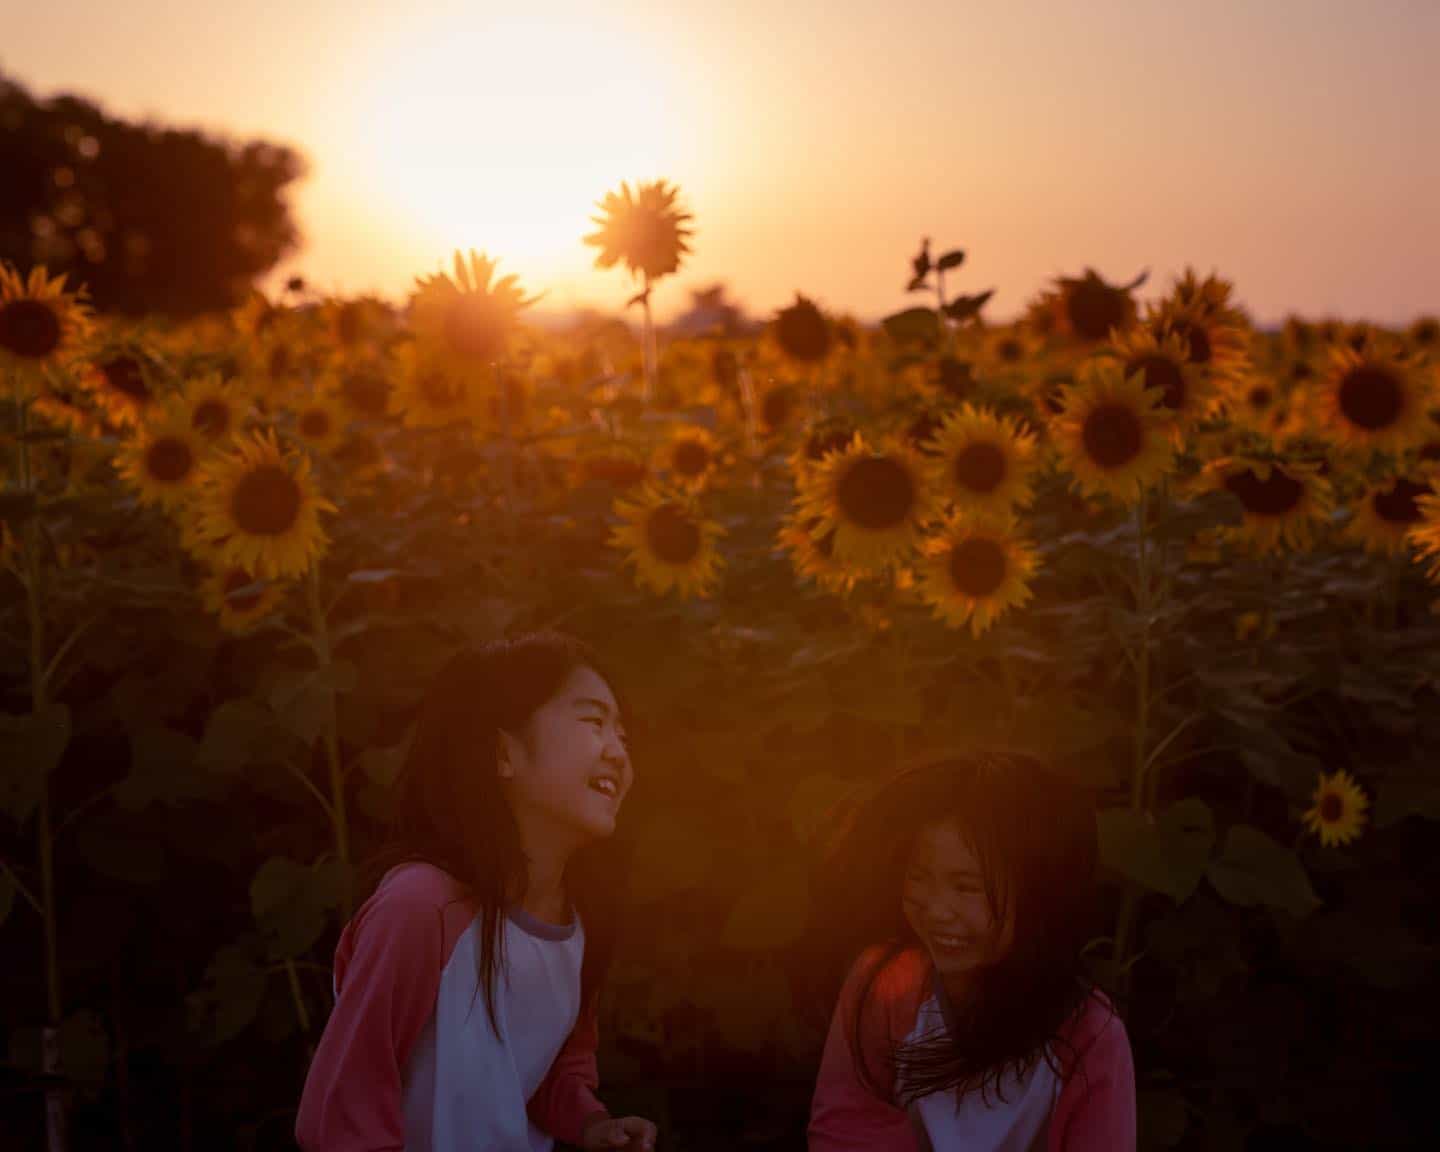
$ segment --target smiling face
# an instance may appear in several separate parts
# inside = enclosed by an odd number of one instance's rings
[[[999,924],[986,891],[979,863],[954,822],[948,820],[924,825],[917,834],[906,865],[902,900],[904,916],[930,955],[940,976],[960,977],[1001,961],[1013,942],[1013,916]]]
[[[589,667],[580,666],[571,673],[552,697],[534,712],[523,733],[501,733],[497,770],[511,805],[522,824],[544,824],[576,845],[614,833],[619,809],[634,779],[623,724],[614,695],[605,680]]]

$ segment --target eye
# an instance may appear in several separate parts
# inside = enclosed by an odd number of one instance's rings
[[[597,729],[603,729],[605,721],[598,717],[582,717],[582,722],[585,723],[594,725]]]

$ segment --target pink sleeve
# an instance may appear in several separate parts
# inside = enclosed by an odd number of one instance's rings
[[[442,911],[432,902],[402,890],[372,897],[346,926],[336,951],[336,985],[340,991],[306,1078],[295,1129],[297,1143],[308,1152],[399,1152],[403,1149],[402,1072],[419,1035],[432,1014],[447,953]]]
[[[582,1132],[587,1121],[596,1114],[609,1114],[594,1094],[598,1086],[596,1054],[598,1043],[598,1027],[593,996],[591,1003],[582,1009],[575,1026],[528,1105],[528,1114],[533,1123],[556,1139],[569,1144],[580,1145]]]
[[[1135,1080],[1132,1053],[1123,1023],[1104,1000],[1092,999],[1075,1039],[1080,1055],[1079,1068],[1066,1079],[1055,1110],[1049,1141],[1050,1152],[1135,1152],[1137,1140]]]
[[[852,967],[839,996],[821,1060],[808,1128],[809,1152],[915,1152],[917,1141],[909,1114],[873,1094],[861,1081],[854,1066],[852,1040],[853,1012],[864,979],[883,954],[877,947],[865,951]],[[895,1033],[904,1036],[918,1011],[919,989],[912,967],[896,960],[877,976],[866,1003],[866,1017],[862,1024],[860,1041],[865,1066],[871,1077],[883,1090],[894,1082],[889,1047]]]

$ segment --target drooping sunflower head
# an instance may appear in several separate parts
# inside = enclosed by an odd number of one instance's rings
[[[617,500],[615,508],[622,522],[613,531],[611,543],[626,552],[626,563],[634,566],[637,582],[661,595],[673,590],[682,597],[709,595],[722,564],[716,541],[724,532],[719,524],[706,518],[691,495],[651,487],[634,500]]]
[[[334,398],[351,418],[366,421],[380,421],[391,412],[394,387],[391,368],[377,357],[334,361],[320,383],[321,392]]]
[[[1112,330],[1125,331],[1136,321],[1137,311],[1132,292],[1147,279],[1144,272],[1126,285],[1109,285],[1093,269],[1087,268],[1081,278],[1060,277],[1053,288],[1047,290],[1029,308],[1031,328],[1084,344],[1096,344],[1109,339]]]
[[[818,537],[834,531],[834,548],[837,558],[869,571],[902,561],[915,544],[920,526],[933,517],[937,500],[917,458],[910,449],[894,441],[870,447],[858,432],[846,450],[834,453],[797,477],[800,515],[815,522],[814,533]]]
[[[1312,797],[1312,806],[1304,815],[1304,824],[1320,838],[1322,845],[1327,847],[1348,844],[1359,836],[1365,823],[1369,801],[1364,792],[1348,773],[1340,771],[1332,774],[1321,774]]]
[[[937,494],[953,503],[958,512],[1001,516],[1028,502],[1031,476],[1036,462],[1034,438],[1012,417],[1001,417],[990,410],[966,405],[947,415],[936,436],[932,447],[931,481]]]
[[[1440,580],[1440,495],[1422,495],[1416,499],[1421,518],[1419,523],[1412,527],[1408,539],[1415,550],[1418,560],[1430,563],[1428,574],[1432,581]]]
[[[1397,476],[1380,484],[1369,486],[1354,507],[1354,516],[1349,527],[1349,533],[1369,551],[1396,556],[1406,551],[1408,534],[1423,522],[1420,501],[1422,497],[1433,495],[1435,490],[1430,481],[1422,476],[1411,477]]]
[[[1187,341],[1178,333],[1158,334],[1149,326],[1137,326],[1113,340],[1107,350],[1118,360],[1127,378],[1138,374],[1146,391],[1159,396],[1159,407],[1170,415],[1178,432],[1183,431],[1208,414],[1216,392],[1213,376],[1198,369],[1190,359]]]
[[[1228,492],[1240,503],[1243,523],[1227,534],[1230,538],[1249,541],[1260,553],[1284,546],[1294,549],[1307,548],[1317,527],[1327,520],[1334,504],[1330,486],[1314,462],[1268,459],[1256,456],[1222,457],[1208,463],[1198,479],[1198,486]]]
[[[919,573],[919,592],[938,617],[954,628],[968,625],[973,635],[980,635],[1007,610],[1024,604],[1032,596],[1028,583],[1038,563],[1034,549],[1017,534],[1012,517],[956,518],[947,522],[937,534],[924,542]]]
[[[471,250],[468,261],[457,251],[454,256],[454,278],[442,274],[417,280],[417,291],[411,296],[411,316],[420,349],[427,358],[441,362],[458,375],[484,377],[507,350],[518,323],[519,312],[535,302],[524,295],[514,274],[492,281],[498,264]]]
[[[584,237],[584,243],[600,249],[595,261],[597,268],[609,268],[622,261],[633,275],[642,275],[652,281],[677,271],[683,257],[690,251],[688,241],[694,232],[687,224],[693,217],[677,205],[679,189],[661,180],[651,183],[638,183],[633,194],[628,183],[623,181],[619,192],[610,191],[598,205],[602,214],[592,219],[598,230]]]
[[[334,505],[318,494],[311,474],[309,457],[299,451],[282,451],[272,430],[240,440],[234,452],[212,456],[203,469],[197,509],[197,537],[211,546],[224,564],[243,568],[267,579],[299,576],[321,557],[328,542],[320,524],[320,513],[335,511]]]
[[[989,362],[1001,371],[1017,371],[1032,357],[1034,351],[1030,337],[1022,324],[997,326],[988,332],[986,342],[986,354]]]
[[[121,428],[137,425],[149,409],[163,394],[154,360],[145,349],[126,341],[117,341],[97,351],[80,380],[81,385],[110,423]]]
[[[481,381],[469,375],[456,372],[442,359],[426,355],[412,344],[403,348],[398,358],[398,385],[387,394],[390,413],[400,416],[406,427],[423,428],[443,427],[477,423],[484,417],[486,406],[483,399],[484,388]]]
[[[1103,492],[1124,505],[1136,502],[1143,491],[1171,469],[1174,457],[1171,423],[1163,414],[1160,395],[1147,389],[1140,374],[1124,377],[1122,366],[1111,358],[1097,357],[1080,366],[1075,384],[1065,389],[1062,414],[1053,421],[1050,429],[1062,458],[1082,488],[1090,493]]]
[[[855,565],[837,558],[834,550],[835,530],[821,531],[818,520],[793,512],[783,522],[778,534],[778,543],[789,556],[796,575],[802,580],[812,581],[825,590],[839,594],[847,593],[866,573]]]
[[[259,579],[243,568],[232,566],[211,571],[201,583],[201,597],[206,609],[216,616],[222,630],[233,635],[245,635],[251,632],[280,606],[286,592],[284,584],[278,581]]]
[[[166,509],[176,509],[185,504],[196,492],[202,465],[210,449],[210,442],[193,425],[190,406],[174,397],[150,409],[134,436],[119,451],[116,462],[119,475],[135,488],[142,502],[154,504]]]
[[[716,469],[719,457],[715,439],[703,428],[693,425],[683,425],[677,429],[659,451],[658,467],[675,483],[688,489],[703,487]]]
[[[47,373],[66,367],[74,357],[89,328],[89,315],[83,292],[66,293],[64,274],[51,279],[43,266],[33,267],[27,279],[10,265],[0,262],[0,382],[9,381],[27,393]]]
[[[1202,374],[1222,383],[1244,370],[1248,362],[1249,332],[1243,315],[1203,293],[1184,296],[1177,287],[1176,293],[1147,310],[1146,325],[1160,342],[1173,335],[1185,352],[1187,361]]]
[[[324,395],[306,399],[295,405],[293,412],[295,438],[311,453],[317,455],[327,455],[333,453],[339,446],[346,430],[348,419],[336,400]]]
[[[779,311],[774,319],[774,336],[786,356],[800,364],[812,365],[823,361],[831,350],[832,340],[829,322],[813,301],[797,293],[795,303]]]
[[[185,390],[185,399],[195,431],[212,444],[224,444],[240,432],[250,412],[249,399],[238,385],[225,379],[218,373],[209,373],[188,384]]]
[[[1362,353],[1342,344],[1331,349],[1329,368],[1321,384],[1322,413],[1334,434],[1345,444],[1353,448],[1401,451],[1423,439],[1429,430],[1428,410],[1433,402],[1434,383],[1411,359],[1401,356],[1393,344],[1376,340],[1368,344]]]

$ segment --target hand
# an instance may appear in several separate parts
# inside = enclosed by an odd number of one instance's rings
[[[582,1147],[588,1152],[599,1152],[612,1149],[625,1149],[629,1152],[653,1152],[658,1132],[657,1126],[649,1120],[638,1117],[611,1118],[607,1116],[598,1116],[585,1126],[582,1139]]]

